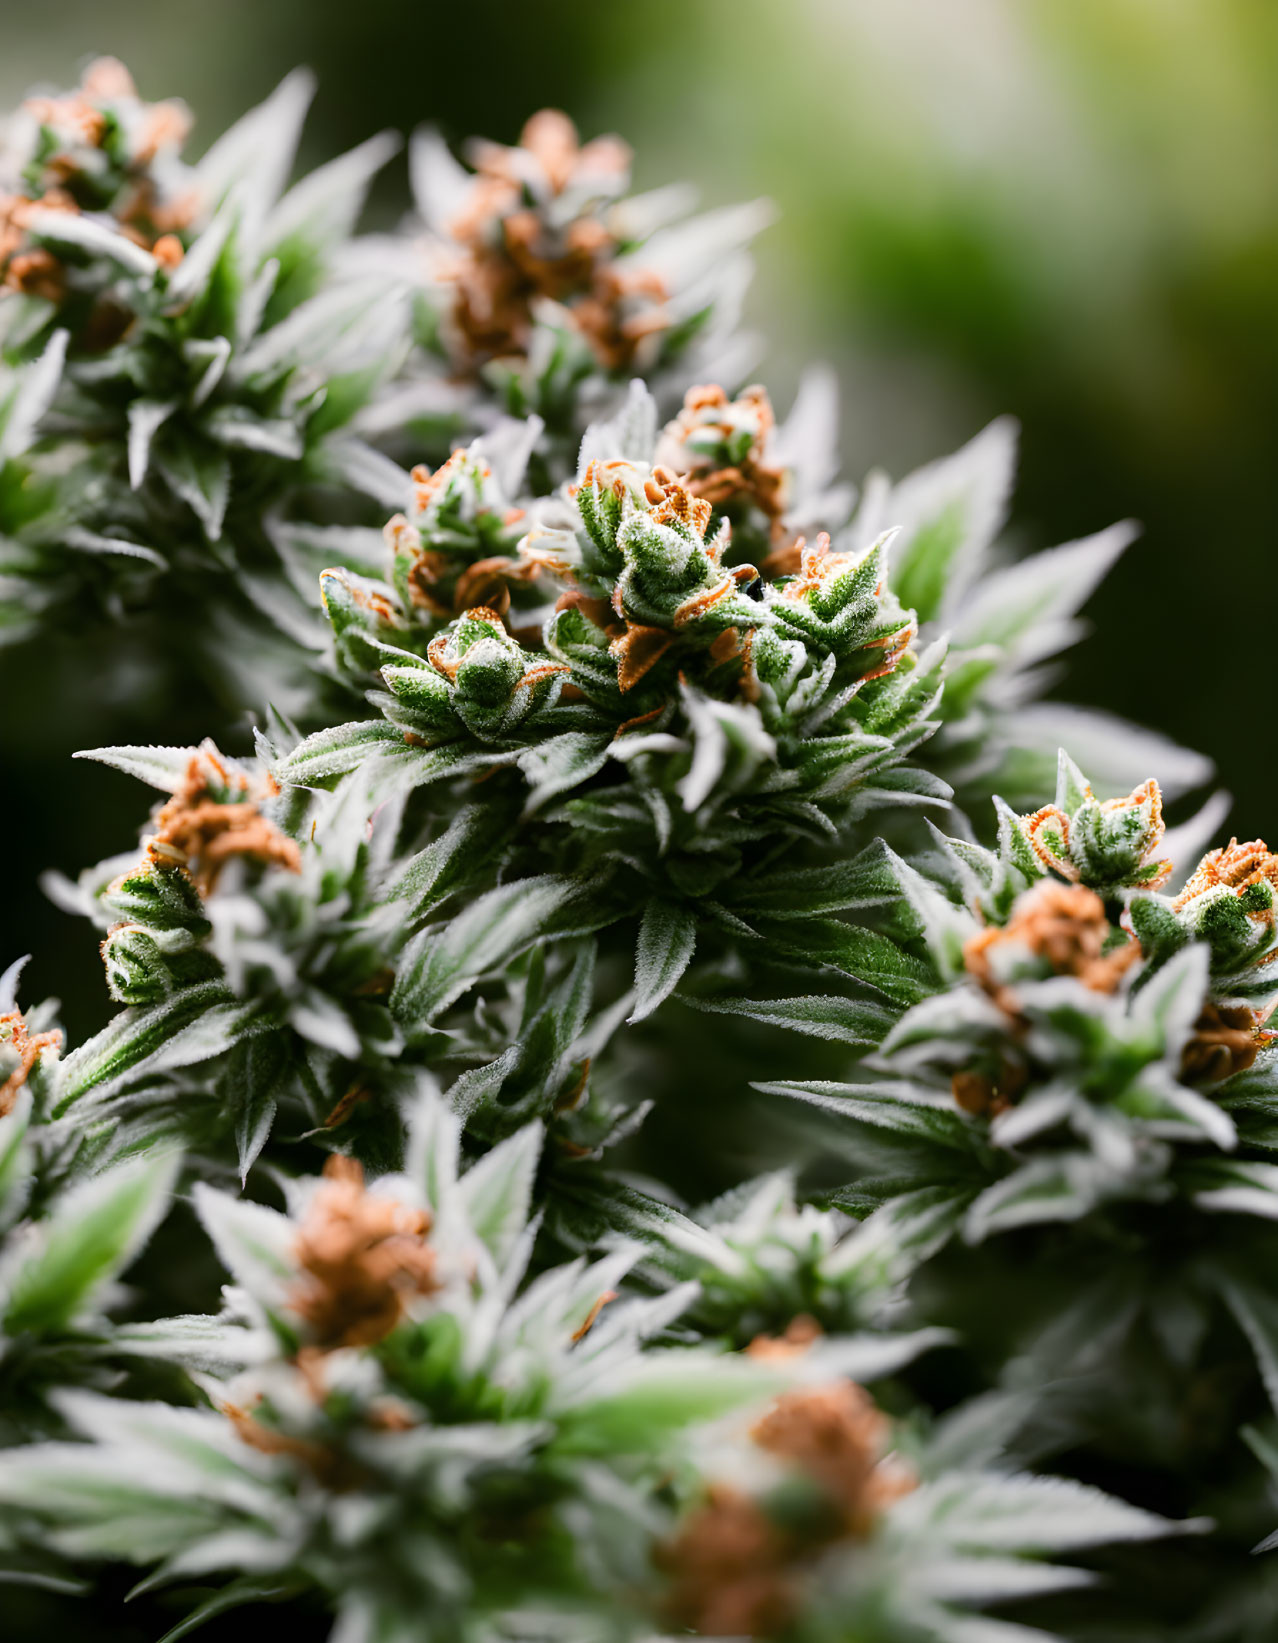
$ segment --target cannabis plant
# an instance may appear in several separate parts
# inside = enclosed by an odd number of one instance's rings
[[[59,1407],[82,1439],[33,1445],[0,1460],[0,1498],[32,1508],[58,1552],[159,1564],[152,1582],[226,1571],[235,1576],[204,1604],[204,1615],[318,1586],[338,1615],[341,1636],[530,1635],[566,1625],[571,1636],[642,1636],[664,1617],[707,1634],[872,1625],[877,1636],[943,1638],[978,1591],[986,1600],[1070,1584],[1075,1571],[1032,1559],[1047,1549],[1163,1533],[1170,1525],[1074,1485],[941,1467],[920,1477],[888,1422],[848,1374],[883,1374],[915,1342],[757,1340],[746,1355],[673,1344],[646,1351],[697,1294],[695,1281],[648,1300],[617,1295],[641,1247],[549,1268],[523,1283],[536,1232],[526,1219],[544,1129],[531,1124],[458,1175],[459,1119],[427,1088],[411,1116],[407,1169],[366,1188],[360,1164],[334,1153],[320,1178],[291,1183],[292,1215],[196,1186],[200,1218],[235,1280],[221,1318],[181,1318],[133,1329],[129,1343],[185,1363],[211,1407],[191,1409],[63,1391]],[[959,1529],[946,1524],[960,1494],[972,1513]],[[705,1454],[684,1448],[688,1432],[705,1430]]]
[[[29,1584],[22,1615],[82,1626],[74,1594],[132,1564],[173,1638],[237,1606],[328,1625],[339,1643],[700,1635],[878,1642],[1269,1637],[1278,1583],[1249,1549],[1271,1535],[1278,1367],[1277,1164],[1278,857],[1259,841],[1211,846],[1223,801],[1163,821],[1212,775],[1207,760],[1103,715],[1043,700],[1090,591],[1134,534],[1126,525],[1019,561],[1000,545],[1015,452],[1008,422],[903,481],[842,482],[834,389],[816,370],[779,420],[735,323],[759,206],[693,218],[683,189],[631,195],[625,146],[543,111],[514,146],[472,143],[464,164],[429,130],[409,144],[415,212],[392,234],[357,234],[364,189],[394,148],[382,137],[288,185],[309,84],[299,76],[189,164],[184,110],[142,101],[118,63],[97,62],[73,94],[32,99],[11,125],[1,229],[0,630],[41,664],[68,631],[124,637],[158,677],[213,676],[254,727],[223,711],[196,746],[110,744],[84,752],[159,794],[133,842],[46,890],[99,935],[107,1025],[63,1047],[54,1005],[19,1011],[13,970],[0,987],[0,1576]]]

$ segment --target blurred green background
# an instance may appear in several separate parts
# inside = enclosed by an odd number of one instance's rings
[[[1015,518],[1019,542],[1038,547],[1135,515],[1146,533],[1089,608],[1096,631],[1072,656],[1065,692],[1151,724],[1212,755],[1238,801],[1233,824],[1248,837],[1278,827],[1275,785],[1259,724],[1272,688],[1272,536],[1278,512],[1278,8],[1269,0],[514,0],[361,0],[46,0],[39,6],[0,0],[0,104],[9,108],[33,82],[72,83],[83,57],[109,51],[129,62],[146,96],[182,95],[197,113],[196,150],[300,61],[321,76],[304,159],[313,163],[381,128],[435,121],[453,138],[476,132],[511,141],[529,112],[549,103],[568,109],[587,134],[616,129],[635,145],[640,186],[690,176],[711,204],[767,193],[781,217],[762,241],[750,317],[771,343],[761,369],[782,408],[805,360],[832,359],[844,384],[847,471],[902,470],[953,448],[1000,411],[1013,411],[1024,425],[1024,465]],[[51,864],[69,871],[130,844],[147,800],[125,777],[69,760],[71,750],[103,739],[192,740],[217,721],[212,702],[160,700],[123,725],[113,700],[127,654],[110,656],[88,697],[68,703],[38,651],[0,657],[0,815],[9,837],[0,960],[33,948],[28,997],[62,993],[73,1039],[106,1016],[92,937],[43,901],[34,872]],[[407,203],[402,161],[377,189],[370,216],[391,223]]]

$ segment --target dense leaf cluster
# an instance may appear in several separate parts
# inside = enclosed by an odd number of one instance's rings
[[[428,132],[409,151],[418,213],[390,236],[356,234],[366,186],[395,146],[381,137],[288,186],[309,86],[297,76],[190,165],[180,108],[142,103],[120,65],[99,62],[70,96],[32,100],[9,132],[0,227],[0,631],[39,663],[60,632],[130,633],[158,666],[213,673],[254,721],[223,720],[199,746],[107,746],[88,753],[159,792],[138,844],[47,888],[97,928],[113,1016],[103,1031],[64,1049],[51,1006],[20,1009],[13,969],[0,982],[0,1578],[71,1592],[102,1563],[145,1567],[144,1590],[199,1588],[172,1636],[240,1604],[331,1611],[340,1643],[702,1635],[875,1642],[1269,1636],[1271,1586],[1244,1559],[1273,1523],[1262,1497],[1278,1383],[1276,1252],[1278,858],[1259,840],[1206,851],[1220,804],[1167,831],[1162,811],[1210,776],[1208,762],[1104,716],[1040,700],[1089,592],[1132,535],[1126,526],[1018,561],[1000,550],[1015,444],[1006,422],[902,483],[840,484],[832,386],[815,372],[779,424],[735,324],[755,206],[693,218],[682,190],[630,196],[625,147],[543,112],[514,147],[475,143],[464,167]],[[1097,1596],[1075,1553],[1114,1542]],[[724,1184],[711,1203],[688,1202],[687,1179]],[[232,1281],[210,1291],[211,1250]]]

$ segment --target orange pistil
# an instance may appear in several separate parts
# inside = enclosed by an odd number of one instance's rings
[[[0,1046],[5,1046],[18,1057],[18,1063],[0,1086],[0,1117],[8,1116],[16,1103],[18,1095],[43,1052],[60,1048],[63,1034],[57,1029],[30,1035],[21,1011],[12,1011],[0,1014]]]
[[[711,660],[717,664],[721,665],[733,660],[742,654],[742,638],[737,628],[731,627],[722,631],[711,645],[708,653]]]
[[[894,671],[907,652],[917,633],[917,625],[912,616],[903,628],[896,633],[874,642],[869,648],[883,648],[883,658],[878,667],[862,675],[863,682],[867,682],[886,676]]]
[[[432,666],[451,683],[455,681],[465,659],[465,654],[451,653],[449,649],[451,637],[448,633],[439,633],[427,646],[427,657]],[[494,627],[502,635],[506,631],[501,614],[487,606],[475,606],[466,613],[469,619]]]
[[[596,268],[590,291],[571,306],[576,325],[605,369],[616,372],[630,367],[644,338],[667,330],[672,322],[663,304],[669,295],[665,284],[653,270],[639,270],[623,273],[614,266]]]
[[[375,1344],[396,1328],[410,1298],[432,1294],[440,1288],[435,1252],[426,1241],[432,1222],[427,1213],[366,1192],[362,1167],[355,1161],[336,1154],[330,1157],[297,1237],[297,1256],[305,1276],[294,1286],[292,1305],[305,1322],[317,1346],[324,1350]]]
[[[680,478],[665,466],[656,466],[644,486],[645,495],[652,507],[652,520],[658,524],[680,523],[699,537],[704,537],[712,519],[713,507],[709,501],[699,496]]]
[[[171,272],[179,265],[185,254],[181,240],[174,233],[165,233],[158,238],[152,248],[152,254],[156,260],[166,271]]]
[[[592,1057],[584,1057],[579,1066],[577,1074],[572,1085],[557,1098],[553,1109],[556,1115],[562,1115],[576,1110],[581,1104],[587,1092],[592,1061]]]
[[[752,1497],[735,1488],[719,1483],[708,1488],[704,1501],[686,1520],[676,1538],[658,1550],[656,1562],[672,1579],[665,1607],[673,1626],[705,1636],[767,1638],[783,1632],[793,1619],[797,1605],[797,1584],[790,1566],[794,1550],[791,1541]]]
[[[602,630],[606,630],[614,620],[613,608],[607,599],[593,597],[577,589],[569,589],[560,595],[554,608],[558,612],[571,609],[579,609],[586,619]]]
[[[530,157],[539,167],[553,194],[561,194],[573,183],[591,176],[624,175],[632,159],[629,147],[616,136],[604,136],[581,146],[574,123],[561,111],[549,108],[534,113],[524,125],[516,150],[486,142],[479,144],[476,162],[479,175],[495,180],[514,182],[522,180],[524,155]]]
[[[1070,847],[1070,823],[1068,815],[1055,804],[1048,804],[1023,819],[1022,826],[1028,841],[1039,861],[1049,871],[1055,871],[1072,880],[1078,880],[1078,871],[1069,859]],[[1049,827],[1059,840],[1059,847],[1052,843],[1043,835]]]
[[[629,150],[616,138],[604,137],[581,147],[573,123],[559,111],[545,109],[528,120],[516,149],[485,142],[475,146],[477,171],[466,204],[447,226],[458,252],[436,270],[453,288],[452,327],[467,367],[474,368],[491,359],[523,356],[531,340],[534,302],[544,297],[568,306],[580,331],[606,370],[629,366],[643,337],[671,323],[660,305],[667,296],[662,282],[652,272],[617,268],[619,242],[597,211],[590,183],[610,185],[629,167]],[[536,199],[558,198],[576,184],[587,190],[581,213],[562,224],[527,203],[529,187]],[[540,173],[544,188],[531,181]]]
[[[226,1402],[220,1405],[220,1412],[227,1417],[240,1440],[252,1449],[267,1455],[287,1457],[295,1461],[315,1478],[322,1486],[335,1492],[342,1492],[358,1487],[361,1481],[361,1472],[348,1456],[315,1440],[292,1435],[260,1419],[248,1409]]]
[[[892,1427],[862,1388],[848,1381],[799,1390],[783,1395],[751,1431],[752,1440],[814,1483],[831,1511],[828,1524],[802,1534],[782,1528],[759,1501],[738,1488],[712,1484],[700,1506],[689,1515],[676,1538],[658,1550],[657,1561],[673,1582],[665,1604],[671,1620],[682,1628],[711,1636],[773,1637],[785,1630],[795,1618],[801,1585],[814,1559],[833,1544],[866,1538],[885,1508],[918,1485],[913,1471],[889,1451]]]
[[[445,619],[480,604],[505,614],[510,605],[510,582],[535,580],[543,568],[536,560],[495,555],[468,565],[454,554],[424,547],[419,526],[401,513],[388,520],[383,533],[394,560],[404,563],[410,599],[434,616]],[[422,464],[412,469],[415,514],[425,515],[460,473],[471,483],[465,467],[470,460],[467,450],[459,449],[435,471]],[[522,516],[522,510],[510,509],[503,516],[503,524],[514,525]],[[473,477],[481,483],[492,477],[490,468],[482,464]]]
[[[822,1335],[822,1330],[816,1320],[809,1314],[800,1314],[791,1320],[781,1338],[761,1334],[755,1337],[745,1349],[746,1355],[757,1361],[766,1362],[787,1362],[805,1354]]]
[[[371,1100],[373,1092],[365,1085],[356,1081],[343,1093],[323,1121],[323,1128],[334,1129],[347,1122],[357,1107]]]
[[[793,567],[793,572],[780,588],[780,597],[791,602],[812,601],[813,596],[829,596],[834,583],[843,573],[860,563],[860,554],[833,552],[829,533],[822,531],[810,547],[802,536],[785,550],[787,566]],[[912,613],[903,613],[903,625],[899,629],[866,642],[864,649],[883,651],[883,657],[878,666],[862,675],[865,682],[884,677],[894,671],[908,651],[917,634],[917,623]],[[883,592],[882,583],[875,590],[876,596]],[[775,554],[770,562],[780,564]]]
[[[155,867],[186,869],[203,896],[211,893],[228,861],[240,856],[293,872],[301,871],[300,847],[263,814],[250,794],[247,778],[231,771],[213,749],[206,747],[191,755],[185,778],[168,801],[155,813],[153,833],[143,840],[147,856]],[[241,793],[242,797],[229,802],[208,796],[211,785]]]
[[[479,560],[466,567],[456,581],[453,598],[453,609],[457,614],[481,605],[498,611],[503,617],[509,612],[511,601],[510,583],[536,580],[543,568],[535,562],[499,555]]]
[[[567,665],[545,661],[535,663],[526,671],[520,683],[522,688],[532,688],[557,675],[566,673],[570,671]]]
[[[1046,962],[1053,974],[1075,976],[1087,987],[1106,994],[1116,991],[1126,971],[1140,957],[1140,945],[1133,939],[1108,952],[1102,952],[1109,930],[1101,897],[1084,887],[1044,880],[1021,896],[1007,925],[985,927],[964,944],[964,966],[981,987],[1009,1014],[1019,1014],[1014,992],[998,979],[990,956],[1008,943],[1018,944]]]
[[[1182,1050],[1180,1073],[1183,1080],[1192,1084],[1216,1083],[1252,1066],[1259,1051],[1274,1042],[1278,1034],[1264,1030],[1255,1011],[1248,1005],[1229,1006],[1207,1003],[1195,1022],[1193,1032]]]
[[[674,643],[674,636],[663,629],[628,622],[623,631],[612,640],[609,648],[618,665],[618,687],[623,694],[635,687]]]
[[[1079,871],[1070,859],[1071,824],[1068,815],[1055,804],[1049,804],[1023,819],[1022,826],[1029,843],[1043,866],[1074,882],[1079,879]],[[1163,836],[1162,797],[1158,782],[1152,777],[1124,797],[1104,801],[1100,808],[1106,814],[1141,806],[1149,808],[1146,829],[1147,842],[1140,859],[1145,864]],[[1155,864],[1156,875],[1141,880],[1141,889],[1156,890],[1172,875],[1174,865],[1169,859]],[[1084,799],[1092,799],[1089,786],[1085,790]]]
[[[189,129],[189,116],[180,102],[141,104],[128,71],[115,59],[102,58],[88,66],[79,88],[63,97],[34,97],[24,103],[24,113],[42,129],[42,145],[53,144],[38,163],[39,176],[26,179],[32,194],[0,199],[0,270],[4,288],[58,303],[66,296],[67,268],[52,251],[27,242],[27,219],[32,211],[98,209],[105,206],[126,238],[152,253],[163,268],[172,272],[185,254],[179,232],[191,227],[201,203],[193,191],[170,199],[161,197],[151,166],[163,152],[178,150]],[[121,133],[112,104],[132,104],[135,112],[124,121],[130,149],[122,156],[114,145],[108,160],[103,154],[112,132]],[[82,339],[103,347],[117,339],[118,329],[94,311]],[[114,197],[105,202],[99,190],[114,187]],[[104,185],[102,170],[111,179],[113,166],[124,169]]]
[[[327,607],[328,600],[325,584],[327,578],[332,577],[339,579],[343,583],[346,596],[358,607],[367,612],[377,620],[394,626],[397,622],[398,616],[394,606],[388,597],[367,586],[350,581],[343,570],[339,567],[325,569],[320,576],[321,597]]]
[[[190,131],[190,116],[182,104],[172,101],[163,101],[149,106],[138,132],[133,158],[135,164],[144,166],[151,163],[164,148],[178,149],[185,140]]]
[[[1024,1088],[1027,1081],[1026,1069],[1016,1061],[1003,1060],[996,1075],[976,1070],[964,1070],[954,1073],[951,1086],[954,1099],[959,1108],[971,1116],[993,1118],[1009,1108]]]
[[[286,1455],[300,1461],[317,1474],[326,1469],[330,1457],[320,1444],[284,1433],[273,1427],[265,1424],[243,1407],[226,1402],[221,1405],[221,1411],[230,1421],[237,1435],[245,1444],[261,1453],[272,1455]]]
[[[618,1292],[611,1290],[606,1290],[596,1299],[582,1323],[571,1335],[571,1340],[575,1344],[583,1340],[593,1327],[605,1307],[618,1298]]]
[[[1262,839],[1240,844],[1232,838],[1229,845],[1206,854],[1185,886],[1171,904],[1178,911],[1204,893],[1222,885],[1240,896],[1253,885],[1265,881],[1278,891],[1278,855],[1271,852]],[[1273,921],[1274,913],[1257,913],[1268,922]]]
[[[454,451],[446,461],[433,471],[426,464],[418,464],[412,468],[410,476],[413,483],[414,504],[417,512],[425,513],[447,489],[455,477],[465,471],[469,458],[467,450],[463,447]],[[478,469],[477,478],[482,482],[491,478],[491,469],[485,464]]]
[[[686,483],[693,493],[720,510],[741,499],[752,503],[770,520],[773,543],[780,547],[786,534],[781,518],[787,502],[788,474],[784,469],[765,463],[765,450],[776,420],[765,388],[756,384],[747,388],[733,402],[718,384],[691,387],[685,395],[682,411],[663,433],[662,451],[668,464],[687,470]],[[730,412],[743,408],[754,422],[749,448],[737,464],[715,468],[711,459],[692,453],[687,442],[708,430],[726,444],[741,432]]]
[[[48,250],[40,248],[15,254],[8,260],[4,275],[4,284],[8,289],[51,302],[60,302],[65,292],[65,271],[61,262]]]
[[[743,580],[753,580],[757,573],[751,565],[738,568],[708,589],[692,596],[675,609],[673,620],[676,628],[682,628],[704,616],[725,598],[729,597],[735,590],[736,584]]]
[[[402,1432],[412,1430],[418,1423],[410,1408],[400,1400],[387,1396],[376,1401],[369,1409],[366,1423],[375,1431]]]
[[[845,1536],[864,1537],[883,1509],[918,1484],[912,1471],[888,1451],[892,1427],[865,1389],[850,1381],[837,1381],[826,1386],[800,1389],[784,1394],[750,1433],[762,1449],[794,1464],[816,1482],[839,1512]]]
[[[38,124],[87,147],[100,148],[109,130],[107,115],[99,105],[120,102],[138,102],[137,90],[127,69],[116,59],[105,57],[93,61],[84,72],[79,89],[60,97],[33,96],[23,104],[24,112]],[[139,168],[150,164],[162,149],[180,147],[190,130],[190,114],[180,102],[166,101],[143,106],[144,112],[137,131],[130,161]],[[44,163],[52,167],[70,160],[69,155],[57,154]]]
[[[833,551],[829,532],[821,531],[810,547],[802,536],[791,547],[798,560],[797,574],[781,588],[781,596],[790,601],[800,601],[813,594],[826,593],[837,578],[860,563],[861,555]],[[885,645],[893,641],[893,635],[878,642]],[[876,595],[882,592],[882,584],[875,589]]]
[[[797,562],[795,575],[781,591],[783,597],[792,601],[803,599],[810,593],[822,591],[828,577],[839,570],[844,562],[851,562],[855,556],[833,553],[829,532],[821,531],[810,547],[802,536],[791,545],[791,551]]]
[[[45,247],[31,247],[27,239],[28,225],[33,211],[63,211],[75,214],[79,209],[74,200],[61,189],[51,189],[38,202],[19,195],[0,196],[0,266],[4,288],[50,301],[60,301],[65,292],[66,272],[61,260]]]
[[[423,547],[420,532],[403,514],[395,514],[384,526],[383,535],[394,559],[404,558],[408,565],[406,580],[411,601],[434,617],[449,619],[454,613],[442,587],[454,567],[449,554]]]

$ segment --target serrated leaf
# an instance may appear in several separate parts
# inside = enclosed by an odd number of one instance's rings
[[[439,1214],[448,1205],[458,1177],[461,1122],[443,1101],[431,1075],[418,1071],[419,1088],[407,1116],[407,1144],[406,1171],[424,1193],[428,1204]]]
[[[1206,1526],[1202,1520],[1174,1523],[1103,1493],[1095,1487],[1062,1477],[958,1473],[924,1484],[912,1500],[907,1515],[928,1521],[939,1545],[961,1547],[976,1553],[1018,1551],[1041,1555],[1107,1543],[1159,1538],[1170,1533],[1201,1532]]]
[[[277,1576],[241,1576],[203,1600],[179,1622],[163,1634],[157,1643],[176,1643],[216,1617],[246,1604],[282,1601],[304,1590],[304,1583]]]
[[[145,480],[149,465],[151,448],[155,435],[176,409],[176,401],[163,402],[141,399],[135,401],[129,406],[128,415],[129,432],[127,445],[129,478],[132,490],[138,490]]]
[[[640,926],[636,951],[635,982],[636,1001],[628,1022],[634,1024],[648,1017],[670,994],[679,983],[693,955],[697,937],[696,918],[689,905],[653,897],[646,903]]]
[[[936,980],[932,968],[885,935],[833,919],[782,922],[756,917],[757,932],[769,949],[816,967],[834,969],[877,990],[903,1007],[915,1004],[934,991]]]
[[[1180,1172],[1181,1182],[1199,1208],[1219,1212],[1249,1214],[1268,1219],[1278,1219],[1278,1165],[1235,1159],[1205,1159],[1184,1167]]]
[[[969,1128],[958,1113],[877,1093],[874,1086],[859,1086],[826,1081],[768,1081],[751,1084],[762,1093],[776,1094],[799,1100],[846,1118],[922,1140],[967,1154],[971,1149]]]
[[[764,1024],[784,1027],[807,1035],[865,1047],[876,1045],[882,1040],[896,1019],[895,1014],[882,1005],[865,1000],[834,996],[806,995],[797,997],[758,1000],[742,999],[696,999],[684,996],[681,1001],[705,1012],[742,1016]]]
[[[629,383],[625,398],[619,410],[610,418],[593,423],[587,428],[579,452],[578,475],[583,474],[592,460],[607,461],[618,459],[635,462],[652,461],[657,436],[657,406],[645,383],[637,377]]]
[[[174,793],[185,779],[196,749],[189,747],[135,746],[115,746],[73,752],[72,757],[103,763],[133,776],[164,792]]]
[[[227,1083],[229,1111],[233,1119],[238,1169],[242,1186],[269,1136],[277,1110],[277,1100],[286,1071],[287,1055],[278,1035],[266,1035],[239,1046]]]
[[[259,219],[278,198],[290,173],[304,117],[315,92],[315,77],[308,71],[300,69],[290,72],[267,99],[243,116],[210,146],[197,167],[197,182],[204,197],[219,203],[233,188],[240,187],[244,211]]]
[[[1114,525],[1092,537],[1042,552],[984,578],[957,618],[952,636],[956,647],[996,645],[1002,653],[1001,668],[1008,669],[1028,666],[1055,653],[1078,636],[1072,617],[1137,533],[1137,527],[1130,521]]]
[[[219,542],[230,494],[230,458],[214,444],[191,437],[180,441],[168,442],[165,449],[154,453],[154,466],[174,495],[189,506],[211,542]]]
[[[286,1300],[288,1288],[296,1276],[296,1226],[288,1217],[265,1205],[235,1199],[198,1181],[193,1190],[194,1207],[224,1267],[268,1310],[278,1309]]]
[[[302,434],[293,422],[279,418],[270,419],[257,417],[245,408],[226,405],[206,418],[204,425],[210,438],[222,446],[252,451],[290,461],[300,461],[305,449]]]
[[[944,1182],[896,1194],[867,1220],[882,1224],[892,1245],[911,1261],[922,1263],[939,1251],[959,1229],[967,1209],[975,1193],[975,1189],[959,1184]]]
[[[630,1242],[647,1245],[646,1266],[657,1268],[667,1280],[689,1278],[700,1265],[734,1267],[739,1260],[723,1239],[671,1205],[623,1181],[605,1176],[568,1181],[554,1193],[546,1211],[555,1236],[579,1254]]]
[[[42,355],[22,372],[18,388],[0,413],[0,463],[24,453],[35,437],[38,426],[53,402],[62,374],[69,338],[67,329],[54,330]]]
[[[46,1516],[69,1519],[72,1526],[49,1537],[53,1545],[75,1557],[127,1559],[143,1562],[163,1558],[191,1541],[221,1529],[226,1511],[219,1503],[200,1500],[191,1486],[182,1491],[138,1477],[136,1463],[130,1472],[120,1455],[85,1444],[46,1444],[26,1446],[0,1454],[0,1501],[26,1506],[38,1499]]]
[[[464,1205],[471,1228],[490,1251],[499,1272],[504,1269],[526,1225],[530,1211],[533,1185],[545,1135],[544,1126],[539,1122],[524,1127],[488,1152],[460,1179],[457,1198]]]
[[[612,733],[570,731],[547,739],[520,755],[517,762],[529,785],[530,792],[524,808],[524,816],[532,816],[551,799],[580,785],[598,772],[607,761],[613,740]]]
[[[1155,1045],[1170,1056],[1178,1053],[1186,1041],[1201,1010],[1207,987],[1209,954],[1205,944],[1195,943],[1177,952],[1153,974],[1134,997],[1131,1006],[1131,1020],[1146,1031]]]
[[[161,1066],[189,1064],[188,1058],[202,1060],[233,1044],[249,1012],[233,1005],[224,985],[215,982],[185,989],[154,1007],[127,1009],[60,1063],[57,1115],[91,1090],[102,1091],[146,1066],[158,1071]]]
[[[194,1371],[226,1379],[275,1349],[277,1343],[273,1337],[228,1321],[216,1314],[193,1314],[141,1323],[118,1325],[113,1329],[112,1342],[121,1352],[148,1357],[156,1357]]]
[[[91,531],[78,526],[67,526],[62,538],[63,545],[77,552],[142,561],[154,569],[165,570],[168,563],[162,555],[153,549],[121,538]]]
[[[547,874],[513,882],[486,893],[461,911],[444,928],[428,927],[406,950],[391,997],[392,1015],[410,1031],[420,1031],[487,971],[497,968],[537,941],[554,936],[585,934],[612,921],[612,908],[598,886],[579,879]]]
[[[57,1202],[49,1218],[39,1224],[34,1247],[12,1274],[4,1309],[4,1327],[9,1334],[46,1334],[66,1329],[89,1313],[100,1290],[124,1268],[141,1247],[167,1209],[179,1162],[176,1154],[152,1155],[114,1167],[75,1187]]]
[[[168,278],[165,293],[165,308],[168,313],[175,314],[187,309],[201,307],[200,299],[208,295],[215,271],[220,263],[225,267],[224,256],[228,243],[236,229],[240,213],[238,203],[232,202],[219,208],[205,227],[196,236],[176,270]]]
[[[271,774],[281,785],[322,786],[331,784],[334,779],[352,769],[379,750],[404,747],[404,732],[382,720],[345,723],[313,733],[272,766]]]
[[[59,244],[72,246],[91,255],[104,255],[149,284],[160,266],[150,253],[100,217],[82,213],[41,208],[36,205],[25,216],[25,227],[32,236]]]
[[[758,710],[749,703],[720,702],[688,684],[681,684],[680,692],[692,736],[693,756],[688,771],[675,785],[684,810],[692,813],[705,804],[732,765],[753,771],[759,764],[776,759],[776,742],[766,730]]]
[[[885,847],[885,854],[901,888],[904,897],[916,919],[938,973],[943,979],[952,980],[963,973],[963,945],[979,927],[974,916],[965,908],[952,904],[938,886],[907,863],[893,851]]]
[[[1095,1160],[1081,1153],[1034,1159],[982,1192],[970,1207],[964,1223],[964,1236],[974,1244],[995,1233],[1035,1223],[1077,1220],[1090,1211],[1104,1193],[1102,1166]]]
[[[401,145],[397,133],[386,131],[369,138],[352,149],[312,171],[292,187],[279,202],[271,217],[269,238],[264,250],[267,255],[280,255],[287,241],[298,240],[310,248],[321,249],[341,242],[353,231],[373,176],[393,157]]]
[[[836,912],[874,907],[902,899],[900,884],[879,840],[850,860],[833,862],[821,867],[783,871],[759,875],[730,883],[720,894],[720,900],[744,917],[763,913],[776,918],[809,919]]]
[[[28,1190],[27,1180],[29,1161],[26,1138],[31,1116],[31,1097],[29,1089],[23,1087],[7,1113],[0,1115],[0,1227],[9,1223],[21,1212]]]
[[[468,1069],[460,1074],[449,1087],[446,1093],[446,1099],[451,1110],[465,1122],[469,1122],[475,1113],[489,1106],[497,1098],[507,1079],[518,1069],[521,1057],[521,1045],[510,1046],[495,1059],[480,1066]]]
[[[405,863],[388,893],[389,898],[406,900],[411,917],[420,916],[463,884],[482,867],[491,868],[498,853],[494,848],[509,819],[501,805],[489,800],[468,805],[459,812],[443,833]]]
[[[636,1361],[615,1391],[564,1413],[559,1444],[565,1453],[618,1453],[651,1454],[658,1451],[663,1440],[686,1426],[713,1419],[762,1399],[781,1388],[784,1379],[773,1369],[740,1356],[716,1356],[694,1352],[655,1354]]]

